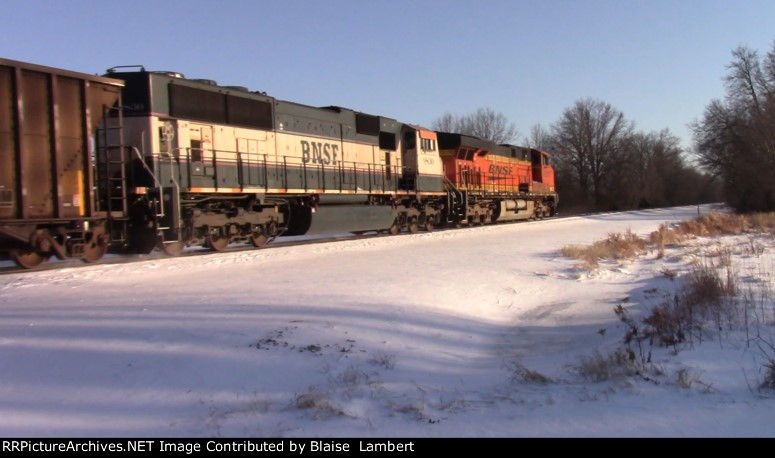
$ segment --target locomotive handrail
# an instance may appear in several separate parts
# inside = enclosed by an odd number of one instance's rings
[[[106,73],[115,73],[116,69],[133,68],[139,68],[141,72],[145,72],[146,71],[143,65],[123,65],[121,66],[115,66],[110,68],[106,70]]]
[[[138,148],[134,146],[127,146],[138,158],[143,167],[148,173],[151,177],[161,192],[162,186],[156,175],[148,166],[145,162],[143,157]],[[160,206],[160,214],[157,216],[165,216],[166,214],[164,210],[164,198],[159,198]]]
[[[174,163],[172,162],[178,163],[178,173],[180,173],[179,170],[179,159],[174,157],[171,153],[167,152],[163,153],[160,153],[159,156],[160,158],[165,157],[169,160],[170,163]],[[180,189],[180,186],[178,181],[173,173],[170,173],[170,178],[174,185],[175,189]],[[156,180],[157,184],[158,182],[160,186],[161,187],[160,183]]]
[[[282,175],[281,179],[284,189],[290,189],[289,172],[296,169],[301,175],[301,186],[304,191],[310,191],[313,185],[317,185],[315,189],[325,190],[383,192],[397,192],[405,187],[400,184],[400,177],[413,179],[415,184],[419,183],[419,171],[413,170],[411,178],[406,173],[411,168],[398,165],[373,164],[368,162],[346,161],[339,160],[335,169],[338,179],[334,178],[334,182],[330,183],[326,176],[327,168],[323,162],[312,167],[300,157],[283,155],[281,159],[270,160],[269,154],[255,154],[259,158],[255,166],[263,168],[263,183],[257,184],[266,190],[270,189],[269,180],[269,167],[276,166]],[[232,161],[236,162],[238,183],[243,188],[249,185],[245,168],[250,166],[245,159],[245,152],[234,150],[211,149],[201,150],[210,152],[212,156],[201,161],[206,167],[212,161],[212,174],[214,189],[219,189],[218,178],[219,174],[218,157],[228,162]],[[167,152],[160,152],[156,155],[171,162],[177,162],[179,167],[185,162],[187,170],[187,179],[190,187],[192,180],[192,152],[195,148],[185,147],[176,147]],[[161,187],[159,179],[151,170],[143,160],[142,165],[153,179],[156,186]],[[180,182],[171,171],[171,178],[175,186],[180,189]],[[139,159],[143,156],[136,147],[132,147]],[[318,173],[314,183],[310,182],[312,173]],[[467,173],[463,173],[463,181],[468,187]],[[352,182],[348,183],[347,176],[351,172]],[[389,173],[396,178],[387,179]],[[234,159],[226,158],[232,154]],[[177,173],[183,172],[179,168]]]

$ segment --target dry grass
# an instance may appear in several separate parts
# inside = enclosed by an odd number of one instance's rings
[[[629,230],[623,233],[610,233],[607,238],[587,246],[569,245],[562,248],[560,252],[564,256],[582,261],[588,271],[598,268],[600,259],[631,259],[645,252],[649,246],[657,251],[657,258],[663,258],[665,247],[677,245],[692,237],[708,237],[726,235],[737,235],[751,232],[775,234],[775,213],[741,215],[712,212],[700,216],[692,220],[684,221],[671,227],[663,223],[657,231],[651,232],[648,242],[638,237]],[[722,266],[730,258],[731,252],[718,252],[717,255]],[[752,241],[751,252],[758,252],[757,248]]]
[[[628,350],[620,349],[612,353],[603,354],[596,350],[591,356],[583,355],[579,355],[577,364],[569,367],[570,371],[587,381],[600,382],[619,379],[636,375],[640,372],[640,368],[634,354]]]
[[[381,352],[374,355],[368,362],[374,365],[380,366],[387,370],[391,370],[395,368],[396,359],[395,355],[382,353]]]
[[[684,240],[676,231],[670,229],[667,224],[662,224],[657,231],[652,232],[649,239],[650,243],[657,248],[658,252],[657,256],[660,260],[664,255],[664,250],[666,246],[671,246],[676,245]]]
[[[770,360],[761,366],[764,372],[762,381],[760,385],[761,389],[771,390],[775,390],[775,360]]]
[[[630,317],[620,304],[615,310],[628,329],[624,339],[625,346],[612,353],[604,354],[597,352],[590,356],[581,356],[576,364],[569,367],[572,372],[589,381],[597,382],[635,375],[648,379],[642,372],[651,367],[651,345],[673,346],[677,352],[680,344],[687,343],[691,345],[708,337],[722,341],[725,330],[745,329],[747,342],[755,341],[754,336],[762,342],[760,349],[766,360],[761,368],[760,389],[775,390],[775,345],[760,336],[760,325],[773,323],[763,305],[772,303],[767,287],[759,300],[750,292],[741,299],[740,280],[733,264],[735,254],[761,256],[766,250],[762,235],[775,237],[775,213],[741,215],[717,213],[709,213],[692,220],[672,225],[662,224],[658,230],[651,233],[647,243],[629,231],[622,234],[611,234],[605,239],[588,246],[566,246],[560,251],[565,256],[583,261],[590,270],[598,267],[600,259],[629,259],[642,254],[647,247],[658,250],[657,258],[664,257],[665,247],[679,245],[690,238],[749,234],[747,242],[737,245],[737,251],[725,244],[694,253],[698,257],[674,295],[651,309],[644,318],[637,320]],[[704,383],[688,371],[682,369],[676,375],[676,385],[685,388],[701,385],[707,393],[713,390],[712,385]],[[513,371],[515,381],[530,379],[532,374],[529,370],[516,366]],[[677,273],[664,267],[661,274],[672,280],[677,278]]]
[[[760,232],[775,233],[775,212],[771,212],[769,213],[757,213],[748,215],[748,220],[751,227],[753,231]]]
[[[642,239],[628,229],[625,233],[610,233],[607,238],[596,242],[588,246],[582,246],[570,245],[562,248],[561,252],[564,256],[583,261],[588,268],[593,269],[599,266],[599,260],[604,259],[612,259],[617,260],[634,258],[644,252],[646,248],[646,241]]]
[[[294,403],[297,408],[301,409],[310,410],[314,414],[316,418],[328,418],[334,416],[343,416],[344,412],[333,404],[329,398],[329,394],[320,391],[315,387],[311,385],[306,392],[300,393],[296,393],[294,397]]]
[[[709,321],[714,321],[717,329],[724,325],[733,325],[739,314],[734,299],[738,289],[738,277],[731,269],[725,269],[721,272],[709,263],[699,264],[693,266],[683,287],[670,299],[652,308],[649,314],[642,321],[647,327],[642,333],[663,346],[675,346],[695,334],[701,339],[703,324]]]
[[[704,236],[738,235],[749,230],[750,226],[746,215],[742,215],[712,212],[700,216],[693,220],[683,222],[678,225],[677,231],[681,234],[685,235]]]
[[[677,244],[690,237],[706,237],[726,235],[737,235],[748,232],[761,232],[775,233],[775,213],[759,213],[743,215],[711,212],[690,220],[684,221],[671,228],[664,224],[656,231],[651,234],[650,240],[653,245],[662,251],[665,246]]]
[[[676,385],[681,388],[690,389],[695,381],[695,377],[687,369],[683,368],[678,370],[676,374]]]
[[[534,370],[529,369],[522,364],[515,361],[508,366],[508,369],[511,373],[510,381],[515,384],[519,383],[544,385],[553,383],[552,379]]]
[[[734,297],[737,293],[738,285],[738,281],[734,272],[731,268],[731,260],[722,262],[723,270],[723,275],[719,273],[719,270],[711,265],[705,264],[697,264],[691,269],[688,286],[690,294],[695,298],[697,303],[718,303],[723,297]]]
[[[764,253],[766,246],[756,240],[755,236],[750,236],[747,242],[743,247],[743,251],[746,255],[759,257]]]

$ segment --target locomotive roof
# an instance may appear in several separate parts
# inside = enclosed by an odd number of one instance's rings
[[[472,136],[457,133],[437,132],[438,136],[439,149],[451,149],[461,147],[465,147],[485,150],[488,151],[495,151],[496,147],[495,143]]]
[[[525,152],[529,154],[536,152],[549,156],[548,152],[539,149],[509,144],[496,144],[493,142],[468,135],[456,133],[442,132],[437,132],[439,147],[441,149],[471,148],[484,150],[492,154],[507,157],[516,157],[516,152]]]

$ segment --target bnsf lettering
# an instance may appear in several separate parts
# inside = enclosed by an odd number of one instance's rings
[[[312,162],[312,163],[328,165],[337,165],[339,145],[319,142],[309,142],[301,139],[302,159],[304,163]]]
[[[489,173],[491,174],[508,175],[512,175],[512,168],[507,166],[490,165],[489,169]]]

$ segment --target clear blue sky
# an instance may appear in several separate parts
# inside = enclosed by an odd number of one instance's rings
[[[0,0],[4,18],[0,34],[0,56],[96,74],[114,65],[141,64],[152,70],[176,70],[192,78],[209,78],[225,85],[242,85],[284,99],[312,105],[339,105],[427,126],[443,112],[464,113],[488,106],[514,120],[524,136],[535,122],[547,126],[556,121],[564,109],[581,97],[599,98],[619,109],[643,131],[670,129],[689,143],[687,124],[700,116],[707,102],[724,95],[722,80],[733,49],[744,44],[763,54],[770,50],[775,36],[775,0],[271,0],[136,0],[119,2],[114,0]]]

